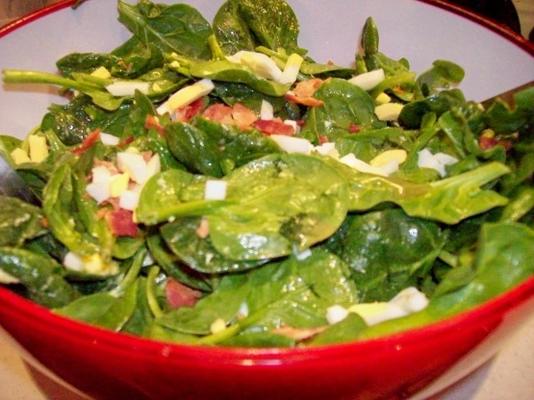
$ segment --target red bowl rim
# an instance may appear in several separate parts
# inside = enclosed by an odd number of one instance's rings
[[[425,326],[382,337],[343,344],[301,348],[238,348],[195,346],[164,342],[111,331],[63,317],[0,286],[0,301],[3,305],[3,313],[14,314],[45,326],[54,326],[57,331],[81,340],[85,339],[125,351],[142,351],[144,356],[165,357],[172,361],[174,356],[185,357],[189,360],[196,359],[204,363],[209,360],[225,364],[244,365],[242,360],[246,359],[255,365],[280,365],[283,360],[283,365],[333,356],[337,358],[354,357],[355,354],[373,353],[394,347],[397,350],[427,340],[468,324],[480,322],[492,315],[501,315],[519,306],[534,296],[534,276],[516,287],[479,306],[444,320]],[[424,3],[441,8],[468,19],[497,33],[534,56],[534,45],[527,40],[504,25],[479,15],[462,7],[451,4],[443,0],[417,0]],[[22,17],[0,28],[0,38],[17,29],[33,21],[74,4],[76,0],[60,0],[58,2]]]

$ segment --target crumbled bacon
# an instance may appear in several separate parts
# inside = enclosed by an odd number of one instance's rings
[[[349,132],[352,133],[358,133],[360,130],[361,129],[360,126],[354,123],[351,123],[348,128]]]
[[[134,237],[137,235],[138,231],[137,225],[133,222],[133,212],[128,210],[122,209],[119,209],[106,213],[106,218],[108,225],[115,236],[125,236]]]
[[[297,328],[286,326],[280,327],[273,330],[273,333],[284,336],[288,337],[297,341],[308,339],[324,331],[327,327],[303,328]]]
[[[232,108],[224,104],[220,103],[215,103],[217,104],[210,105],[202,114],[203,117],[207,119],[212,121],[217,122],[224,124],[233,124],[232,112],[233,112]]]
[[[80,155],[91,148],[99,139],[100,137],[100,131],[99,129],[95,129],[95,130],[88,134],[84,139],[80,145],[73,149],[72,148],[72,152],[76,155]]]
[[[120,141],[118,145],[119,148],[124,148],[134,141],[134,137],[132,136],[128,136]],[[146,121],[145,123],[145,129],[146,127]]]
[[[310,96],[306,97],[297,96],[293,93],[295,92],[288,91],[285,95],[285,99],[290,102],[310,107],[319,107],[324,105],[323,101]]]
[[[323,144],[329,142],[329,138],[325,135],[320,135],[318,138],[320,144]]]
[[[190,104],[184,107],[180,108],[175,111],[175,120],[181,122],[188,122],[201,112],[204,106],[205,102],[205,98],[199,98]]]
[[[254,122],[254,127],[259,130],[263,133],[267,135],[271,135],[275,134],[292,136],[296,133],[294,129],[291,125],[286,124],[278,118],[271,120],[258,120]]]
[[[144,125],[145,129],[152,129],[156,130],[159,134],[160,136],[164,136],[165,132],[165,128],[161,125],[158,117],[151,115],[147,115]]]
[[[298,82],[292,92],[295,96],[302,97],[312,97],[319,88],[323,83],[324,81],[315,77],[314,79],[311,79]]]
[[[196,230],[196,235],[200,238],[204,239],[205,238],[209,235],[209,228],[208,221],[206,218],[202,218],[200,221],[200,223]]]
[[[245,106],[240,103],[235,103],[232,109],[232,117],[236,125],[241,129],[248,129],[258,118],[256,114],[252,110]]]
[[[494,147],[499,145],[505,148],[506,152],[512,148],[512,143],[510,140],[500,139],[493,137],[482,135],[479,138],[479,145],[482,150],[488,150],[494,148]]]
[[[167,301],[171,309],[177,309],[183,307],[193,307],[196,303],[201,297],[202,293],[196,290],[190,288],[171,278],[168,278],[166,282],[165,289],[165,293]]]

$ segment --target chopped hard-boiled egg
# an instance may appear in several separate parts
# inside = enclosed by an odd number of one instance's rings
[[[338,160],[348,166],[358,171],[363,173],[367,173],[382,176],[388,176],[392,173],[398,170],[398,164],[394,162],[391,162],[383,166],[377,167],[378,166],[373,166],[355,157],[353,153],[349,153]]]
[[[398,164],[402,164],[406,160],[407,156],[407,152],[402,149],[394,149],[392,150],[387,150],[381,153],[371,160],[369,164],[372,166],[379,167],[386,165],[393,161]]]
[[[208,79],[203,79],[193,84],[182,88],[169,97],[170,98],[157,108],[157,113],[161,115],[167,113],[171,113],[178,109],[186,106],[210,93],[214,89],[214,85],[212,81]]]
[[[394,298],[389,301],[389,303],[396,304],[408,313],[418,312],[425,308],[428,304],[429,301],[425,294],[420,291],[414,287],[408,287],[397,294]]]
[[[4,271],[0,270],[0,284],[16,284],[20,282],[18,278],[16,278],[13,276]]]
[[[63,260],[63,265],[69,270],[77,272],[83,272],[95,275],[109,275],[118,272],[118,266],[114,263],[105,263],[99,254],[91,254],[93,255],[83,257],[73,252],[68,252]]]
[[[299,55],[294,53],[289,56],[283,71],[279,80],[280,83],[285,84],[293,84],[296,80],[301,66],[304,59]]]
[[[120,195],[119,200],[119,207],[128,210],[133,211],[136,209],[139,202],[140,193],[137,191],[130,190],[126,190]]]
[[[378,69],[376,70],[370,71],[356,76],[348,80],[351,83],[359,87],[364,90],[368,91],[374,88],[379,84],[385,79],[385,75],[383,69]]]
[[[116,81],[106,86],[106,90],[112,95],[116,97],[133,96],[137,90],[144,94],[148,94],[150,90],[150,83],[142,81]]]
[[[205,191],[204,196],[205,200],[223,200],[226,198],[227,182],[222,180],[207,180],[205,186]]]
[[[424,149],[418,152],[418,168],[428,168],[436,170],[442,178],[446,175],[446,166],[454,164],[458,162],[458,159],[447,154],[439,152],[433,155],[428,149]]]
[[[103,79],[107,79],[111,78],[111,74],[108,69],[102,66],[93,71],[90,75],[95,77]]]
[[[32,162],[31,161],[27,153],[27,152],[20,148],[15,148],[10,154],[11,158],[16,165]]]
[[[247,67],[260,77],[280,82],[282,76],[282,72],[280,69],[272,59],[266,55],[261,53],[250,51],[239,51],[231,56],[226,57],[228,60],[234,63],[243,65]]]
[[[375,98],[375,102],[379,105],[386,104],[390,102],[391,102],[391,97],[385,93],[383,92],[382,92]]]
[[[367,325],[374,325],[384,321],[405,316],[407,313],[397,305],[386,302],[378,302],[374,303],[367,303],[357,304],[350,307],[348,311],[358,314],[365,321]]]
[[[315,147],[314,146],[314,151],[324,156],[329,156],[335,158],[339,158],[339,153],[335,146],[335,142],[327,142]]]
[[[300,128],[297,123],[297,121],[293,120],[292,120],[287,119],[283,121],[284,124],[292,127],[294,131],[298,133],[298,132]]]
[[[43,162],[48,156],[48,147],[46,142],[46,138],[41,136],[35,135],[31,135],[28,137],[29,151],[29,156],[32,162],[37,163]]]
[[[160,166],[159,155],[155,154],[149,162],[145,162],[142,154],[127,151],[117,153],[117,167],[123,172],[127,173],[134,182],[142,185],[152,176],[159,172]]]
[[[226,325],[225,321],[221,318],[217,318],[219,319],[214,320],[210,326],[210,330],[212,334],[215,334],[225,330],[226,329]]]
[[[104,182],[95,182],[89,183],[86,187],[86,191],[97,203],[101,203],[110,198],[111,197],[111,193],[109,185],[109,182]]]
[[[111,197],[119,197],[124,192],[128,189],[128,185],[130,177],[129,177],[128,173],[124,173],[120,174],[116,174],[112,176],[109,181],[109,185],[110,193]]]
[[[403,105],[399,103],[387,103],[376,106],[374,111],[379,120],[384,121],[396,121],[398,118],[403,108]]]
[[[276,142],[281,149],[289,153],[293,153],[310,154],[314,147],[307,139],[295,137],[284,135],[270,135],[271,139]]]
[[[271,103],[265,100],[262,100],[261,104],[260,115],[260,119],[263,120],[272,120],[274,117],[274,112],[273,107]]]
[[[99,136],[102,143],[109,146],[115,146],[119,144],[120,140],[119,138],[113,135],[101,132]]]
[[[348,316],[349,312],[346,308],[340,305],[334,305],[332,306],[327,308],[326,313],[326,318],[329,324],[332,325],[342,321],[343,320]]]

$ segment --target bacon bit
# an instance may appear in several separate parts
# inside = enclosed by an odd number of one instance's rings
[[[258,119],[257,115],[252,110],[245,106],[240,103],[235,103],[232,109],[232,116],[235,123],[240,129],[246,129],[250,128],[253,123]]]
[[[108,225],[115,236],[123,236],[134,237],[137,235],[138,231],[137,225],[133,221],[133,212],[128,210],[120,209],[106,213],[106,218]]]
[[[165,289],[165,293],[167,301],[171,309],[177,309],[183,307],[193,307],[200,298],[201,298],[202,294],[201,292],[190,288],[184,285],[176,280],[172,278],[168,278],[166,282]]]
[[[207,119],[212,121],[217,122],[224,124],[233,124],[232,112],[233,112],[232,108],[224,104],[220,103],[215,103],[217,104],[210,105],[202,114],[203,117]]]
[[[259,130],[266,135],[270,135],[275,134],[291,136],[295,134],[295,131],[293,127],[289,125],[284,123],[281,119],[277,118],[272,120],[258,120],[254,123],[254,127]]]
[[[300,120],[296,120],[296,122],[299,127],[303,127],[305,124],[305,120],[303,119],[298,119]]]
[[[134,137],[133,136],[129,136],[124,139],[122,139],[118,145],[119,148],[124,148],[134,141]],[[146,122],[145,124],[145,129],[146,127]]]
[[[91,148],[99,139],[100,137],[100,129],[96,129],[90,133],[86,136],[81,144],[72,150],[72,152],[76,155],[80,155]]]
[[[111,162],[108,161],[95,159],[93,163],[93,167],[105,167],[112,175],[120,173],[119,172],[119,171],[115,165]]]
[[[165,134],[165,128],[161,125],[158,117],[151,115],[147,115],[144,125],[145,129],[153,129],[157,131],[160,136],[164,136]]]
[[[310,96],[306,97],[296,96],[293,92],[289,91],[285,94],[285,99],[290,102],[310,107],[316,107],[323,106],[324,102],[323,101]]]
[[[494,132],[489,130],[483,132],[479,139],[479,147],[483,150],[488,150],[493,148],[499,145],[503,147],[507,151],[512,148],[512,141],[505,139],[500,139],[496,138]]]
[[[298,82],[296,86],[292,92],[295,96],[302,97],[312,97],[319,88],[324,82],[323,80],[316,78],[311,79]]]
[[[180,108],[175,111],[175,120],[181,122],[188,122],[201,112],[204,107],[205,102],[205,98],[199,98],[190,104],[184,107]]]
[[[42,217],[44,218],[41,218],[39,222],[40,222],[40,225],[44,228],[48,228],[49,226],[49,222],[47,218],[46,217]]]
[[[285,326],[273,330],[273,333],[280,335],[285,336],[298,341],[308,339],[324,331],[327,327],[305,328],[296,328]]]
[[[358,125],[354,123],[351,123],[348,128],[348,131],[351,133],[358,133],[360,131],[361,127]]]
[[[100,208],[96,213],[96,218],[99,220],[106,217],[106,214],[110,211],[106,208]]]
[[[202,218],[200,221],[200,223],[196,230],[196,234],[199,238],[204,239],[209,235],[209,228],[208,221],[206,218]]]
[[[329,138],[325,135],[319,135],[318,139],[320,144],[323,144],[329,142]]]

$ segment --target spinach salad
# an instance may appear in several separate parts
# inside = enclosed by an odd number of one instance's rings
[[[487,108],[466,99],[457,87],[465,72],[453,62],[438,59],[421,75],[413,72],[407,59],[394,60],[380,52],[378,30],[372,18],[367,19],[352,67],[316,63],[298,43],[299,25],[292,8],[283,0],[227,0],[210,23],[194,8],[185,4],[161,5],[143,0],[134,5],[118,0],[119,19],[134,35],[111,53],[70,53],[56,62],[60,75],[18,70],[3,70],[4,83],[48,83],[64,88],[69,104],[51,106],[39,125],[23,140],[1,135],[0,152],[37,196],[36,205],[14,197],[0,196],[0,284],[62,315],[117,331],[178,343],[249,347],[285,347],[337,343],[372,338],[435,322],[477,305],[508,290],[534,275],[534,130],[534,89],[517,93],[513,108],[499,100]]]

